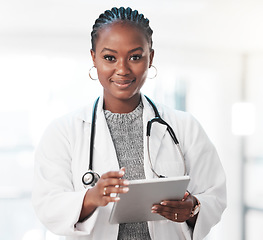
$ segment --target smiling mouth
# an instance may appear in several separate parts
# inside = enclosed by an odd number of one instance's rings
[[[121,88],[125,88],[130,86],[134,81],[135,83],[135,79],[131,80],[111,80],[112,83],[116,86]]]

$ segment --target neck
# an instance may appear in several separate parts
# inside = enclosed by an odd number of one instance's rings
[[[132,98],[123,100],[124,99],[111,98],[104,96],[104,106],[103,108],[112,112],[113,113],[128,113],[133,111],[139,104],[141,100],[141,98],[140,94],[133,96]]]

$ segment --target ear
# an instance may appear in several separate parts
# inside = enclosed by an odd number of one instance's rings
[[[91,49],[90,51],[93,63],[93,64],[96,68],[95,60],[95,58],[96,52],[95,54],[94,50]]]
[[[150,53],[150,55],[149,68],[150,68],[153,62],[154,54],[154,50],[152,49]]]

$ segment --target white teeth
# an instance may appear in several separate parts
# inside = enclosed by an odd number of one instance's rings
[[[122,86],[128,85],[132,82],[126,83],[121,83],[113,82],[117,85]]]
[[[133,81],[115,81],[115,83],[122,85],[129,84]]]

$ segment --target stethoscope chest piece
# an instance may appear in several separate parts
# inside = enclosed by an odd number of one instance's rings
[[[82,182],[85,188],[90,187],[96,186],[95,185],[99,179],[100,178],[99,174],[98,174],[95,172],[91,170],[89,170],[83,175],[82,180]]]

